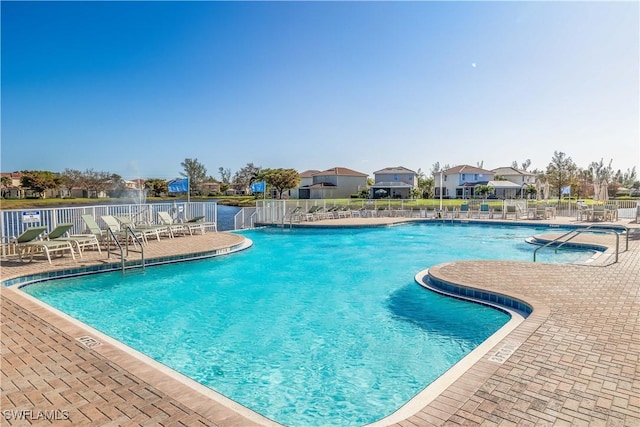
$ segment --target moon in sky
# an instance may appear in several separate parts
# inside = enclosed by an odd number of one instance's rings
[[[475,62],[470,65],[474,68],[476,68],[476,63]]]

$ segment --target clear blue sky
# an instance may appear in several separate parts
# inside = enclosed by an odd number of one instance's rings
[[[434,163],[455,165],[483,163],[489,169],[531,159],[533,168],[545,169],[556,150],[564,152],[582,168],[594,161],[613,159],[613,169],[640,169],[639,10],[638,2],[257,2],[1,2],[2,30],[2,171],[88,169],[117,173],[126,178],[172,178],[179,175],[184,158],[197,158],[217,179],[219,166],[236,171],[251,161],[258,166],[293,168],[299,171],[343,166],[369,174],[387,166],[403,166],[428,172]]]

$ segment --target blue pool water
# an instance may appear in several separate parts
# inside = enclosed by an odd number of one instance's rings
[[[445,261],[468,259],[509,259],[530,261],[534,248],[523,240],[542,231],[531,228],[490,226],[421,224],[369,229],[262,229],[242,233],[255,242],[253,248],[227,257],[149,268],[144,275],[105,274],[45,282],[23,288],[26,292],[117,339],[205,385],[270,418],[287,425],[360,425],[373,422],[395,411],[508,321],[508,315],[494,309],[438,295],[418,286],[412,277],[420,270]],[[548,261],[571,262],[583,260],[590,255],[576,251],[549,256]]]

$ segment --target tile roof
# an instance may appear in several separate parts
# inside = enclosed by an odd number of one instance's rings
[[[382,169],[378,171],[375,171],[374,174],[379,174],[398,173],[411,173],[415,174],[416,172],[409,169],[401,166],[396,166],[398,167],[390,167]]]
[[[342,167],[335,167],[321,172],[315,173],[314,176],[338,175],[343,176],[357,176],[366,177],[369,175]]]
[[[448,175],[455,174],[467,173],[478,174],[493,174],[493,172],[489,170],[484,169],[468,165],[460,165],[444,170],[444,173]]]

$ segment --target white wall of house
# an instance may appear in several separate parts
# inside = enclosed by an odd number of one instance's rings
[[[415,173],[408,171],[403,173],[374,173],[374,179],[375,183],[388,182],[403,182],[410,185],[415,189],[418,185],[418,179]]]
[[[328,175],[316,174],[313,178],[313,184],[324,183],[330,183],[335,185],[335,187],[324,187],[321,189],[312,189],[311,198],[349,198],[351,194],[357,193],[362,189],[367,187],[367,176]],[[313,197],[315,193],[318,197]]]
[[[526,185],[535,185],[536,175],[532,173],[525,171],[516,169],[509,167],[505,167],[503,168],[499,168],[493,169],[494,175],[498,175],[503,177],[507,180],[521,186]]]
[[[443,171],[442,178],[443,178],[442,187],[444,188],[443,197],[454,198],[469,198],[473,196],[473,192],[472,185],[482,182],[487,182],[493,180],[494,175],[492,171],[464,165],[456,167]],[[439,198],[439,192],[441,175],[439,172],[434,174],[434,180],[435,196]],[[471,186],[462,188],[465,183]]]

